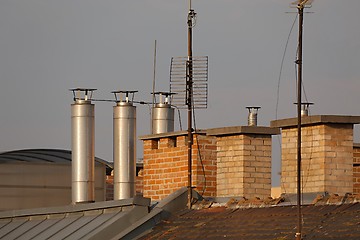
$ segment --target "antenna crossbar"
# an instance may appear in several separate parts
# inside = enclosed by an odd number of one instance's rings
[[[193,57],[189,60],[192,61],[192,71],[193,105],[194,109],[203,109],[207,108],[208,84],[207,85],[208,77],[208,56],[201,56],[199,57]],[[172,104],[181,108],[187,108],[186,99],[186,89],[187,71],[188,57],[174,57],[171,59],[170,76],[170,92],[175,94],[172,99]]]

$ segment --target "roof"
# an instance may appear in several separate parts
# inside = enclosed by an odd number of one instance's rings
[[[0,212],[0,239],[94,239],[223,239],[274,239],[279,240],[294,239],[297,222],[297,211],[296,206],[270,206],[279,202],[270,202],[265,205],[259,202],[236,201],[232,199],[223,205],[202,198],[197,192],[193,190],[193,198],[201,200],[190,210],[186,208],[187,198],[187,188],[185,187],[171,194],[160,202],[153,204],[150,208],[150,199],[137,196],[131,199],[54,207],[48,208]],[[303,206],[303,236],[307,239],[360,239],[360,205],[358,196],[348,195],[350,196],[318,196],[314,204]],[[327,205],[334,202],[334,205]]]
[[[0,212],[0,239],[87,239],[98,240],[109,239],[135,239],[152,229],[158,223],[169,216],[171,212],[175,212],[185,208],[187,199],[187,188],[183,188],[171,194],[159,203],[152,206],[150,212],[150,199],[137,196],[129,199],[72,205],[34,209],[22,210],[16,210]]]
[[[259,239],[275,239],[279,240],[288,239],[294,239],[297,225],[297,208],[294,206],[281,206],[262,208],[240,209],[228,208],[224,207],[213,207],[197,210],[182,210],[173,215],[169,219],[164,220],[153,229],[153,231],[141,238],[149,240],[154,239],[225,239],[250,239],[254,240]],[[303,216],[303,233],[304,239],[360,239],[360,203],[353,203],[355,204],[329,205],[317,206],[313,205],[303,206],[302,212]]]
[[[0,163],[58,163],[71,163],[71,150],[55,149],[24,149],[22,150],[17,150],[4,152],[0,153]],[[113,168],[112,164],[102,159],[95,157],[95,162],[105,165],[109,168]]]
[[[137,197],[123,200],[84,204],[72,205],[61,207],[56,207],[39,209],[23,210],[0,212],[0,239],[77,239],[110,239],[121,232],[124,231],[137,221],[147,215],[150,202],[150,199],[137,196]]]

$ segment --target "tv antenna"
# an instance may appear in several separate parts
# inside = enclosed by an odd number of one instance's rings
[[[188,32],[188,57],[174,57],[171,59],[170,76],[170,92],[174,94],[172,104],[181,108],[187,108],[188,118],[188,163],[188,208],[191,209],[192,205],[192,149],[193,140],[192,115],[193,108],[207,108],[207,97],[208,93],[207,89],[208,67],[208,57],[193,57],[192,41],[192,33],[196,23],[196,13],[192,8],[192,1],[189,0],[189,9],[187,18]]]
[[[302,66],[303,58],[302,60],[303,42],[303,14],[305,8],[311,8],[313,0],[297,0],[291,3],[291,7],[294,7],[298,9],[299,21],[298,46],[297,58],[295,62],[298,66],[297,87],[297,200],[298,220],[297,231],[295,235],[296,240],[302,240],[302,222],[301,199],[301,126],[302,98],[301,93],[302,95]]]

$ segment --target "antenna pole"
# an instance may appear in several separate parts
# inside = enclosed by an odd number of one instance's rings
[[[154,52],[153,69],[153,76],[152,93],[152,109],[154,109],[155,99],[155,90],[156,74],[156,56],[157,50],[156,52],[157,48],[157,40],[155,40]],[[152,110],[151,113],[151,119],[150,121],[151,131],[152,135],[154,131],[153,129],[152,120],[153,115],[152,117]]]
[[[186,85],[187,97],[186,101],[188,108],[188,165],[188,208],[191,209],[192,205],[192,155],[193,133],[192,124],[193,92],[193,79],[192,44],[192,36],[193,20],[196,14],[192,8],[191,10],[191,0],[189,0],[189,11],[187,20],[188,28],[188,48],[187,71],[187,78]]]
[[[306,1],[299,2],[298,6],[299,22],[298,50],[298,57],[296,63],[298,66],[298,71],[297,94],[297,200],[298,218],[298,222],[296,236],[296,240],[302,240],[302,221],[301,198],[301,105],[302,95],[301,97],[302,91],[302,56],[303,24],[303,18],[304,4],[308,1],[304,0]]]

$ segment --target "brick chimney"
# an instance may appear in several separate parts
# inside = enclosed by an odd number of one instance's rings
[[[303,192],[327,192],[342,195],[353,192],[353,125],[360,122],[360,116],[346,116],[319,115],[315,116],[306,116],[302,117],[302,180]],[[282,145],[282,156],[281,187],[283,193],[296,193],[297,139],[297,118],[290,119],[276,120],[271,122],[271,127],[281,127]]]
[[[182,187],[187,186],[188,161],[187,134],[186,130],[178,132],[166,133],[149,135],[140,137],[143,142],[144,147],[143,178],[143,196],[148,197],[156,201],[161,200],[173,192]],[[204,192],[204,196],[216,196],[216,138],[212,136],[207,136],[205,131],[199,131],[194,134],[194,141],[192,151],[192,186],[195,186],[197,191],[201,193]],[[203,164],[205,172],[203,170],[202,164]],[[200,156],[198,150],[200,150]]]
[[[217,149],[217,197],[224,197],[243,196],[247,198],[259,197],[264,198],[271,196],[271,165],[272,143],[272,135],[280,133],[278,128],[251,126],[239,126],[237,127],[226,127],[207,130],[207,134],[216,137]]]

